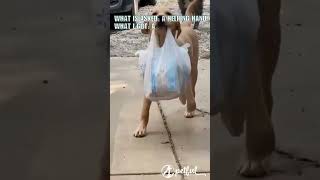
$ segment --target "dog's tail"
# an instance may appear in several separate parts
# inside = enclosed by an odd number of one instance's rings
[[[188,26],[190,26],[191,28],[192,24],[192,17],[195,13],[194,11],[195,5],[195,1],[196,1],[198,0],[194,0],[192,1],[187,5],[187,9],[186,10],[185,15],[188,16],[189,19],[183,23],[183,25]]]
[[[192,26],[192,16],[198,15],[202,15],[203,7],[203,1],[205,0],[193,0],[188,4],[186,12],[186,16],[189,16],[189,21],[186,21],[186,25]]]

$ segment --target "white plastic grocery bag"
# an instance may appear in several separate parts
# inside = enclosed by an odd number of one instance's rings
[[[184,93],[185,87],[186,82],[189,80],[191,68],[190,59],[188,53],[188,49],[189,43],[182,46],[178,46],[171,32],[168,28],[166,35],[165,41],[162,47],[159,47],[156,39],[154,30],[152,31],[149,45],[148,45],[147,49],[138,51],[136,54],[139,54],[139,66],[141,70],[141,73],[144,79],[144,88],[145,96],[152,101],[164,100],[168,100],[176,98],[180,96]]]

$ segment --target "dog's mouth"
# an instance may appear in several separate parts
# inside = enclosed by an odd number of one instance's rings
[[[156,23],[154,24],[155,29],[155,33],[157,37],[159,47],[163,47],[162,46],[164,43],[166,37],[167,31],[167,30],[170,26],[168,22],[166,22],[166,18],[164,17],[167,15],[158,14],[154,14],[152,15],[156,15],[158,19]]]
[[[157,22],[155,26],[157,28],[166,28],[167,26],[165,22]]]
[[[166,28],[167,26],[167,25],[163,17],[165,16],[160,15],[159,17],[158,15],[158,20],[155,26],[157,28]]]

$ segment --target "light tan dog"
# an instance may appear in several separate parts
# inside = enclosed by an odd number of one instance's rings
[[[192,118],[196,109],[195,94],[195,87],[197,80],[198,71],[197,68],[199,53],[198,37],[195,31],[191,27],[190,23],[166,22],[161,21],[161,17],[164,16],[171,16],[172,14],[169,9],[163,6],[158,6],[153,9],[152,14],[154,16],[159,16],[160,21],[154,22],[149,22],[149,29],[143,29],[142,33],[151,35],[152,28],[152,23],[154,23],[156,38],[160,47],[163,46],[167,31],[169,28],[176,39],[177,44],[181,46],[186,43],[190,44],[188,51],[191,63],[190,83],[187,83],[186,89],[185,96],[179,98],[182,104],[187,104],[187,110],[185,113],[185,118]],[[134,137],[142,137],[146,135],[146,130],[149,118],[149,113],[151,101],[145,97],[144,97],[142,110],[139,124],[137,128],[134,133]]]

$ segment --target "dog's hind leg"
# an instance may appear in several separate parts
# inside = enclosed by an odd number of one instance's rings
[[[203,0],[200,0],[196,10],[196,15],[198,16],[202,16],[203,12]],[[201,21],[196,21],[193,28],[196,29],[198,29],[200,22]]]
[[[193,28],[196,29],[198,29],[199,25],[200,22],[198,21],[196,21]]]
[[[272,78],[278,61],[280,49],[281,39],[280,14],[279,15],[280,8],[279,6],[279,9],[275,9],[276,12],[270,13],[269,16],[263,18],[266,18],[265,22],[262,26],[259,31],[259,40],[261,51],[263,70],[263,78],[265,93],[266,100],[265,100],[267,104],[269,113],[271,116],[273,104],[272,89]]]
[[[275,137],[271,119],[273,103],[272,90],[272,76],[275,70],[279,55],[281,34],[280,21],[280,0],[274,0],[266,2],[265,0],[259,0],[259,5],[261,22],[258,37],[259,59],[261,63],[260,71],[261,79],[259,91],[260,95],[256,96],[259,101],[249,109],[252,111],[248,113],[246,140],[247,138],[247,161],[240,171],[241,174],[247,176],[261,176],[268,172],[265,162],[268,162],[268,159],[275,147]]]
[[[148,124],[149,118],[149,112],[151,104],[151,101],[145,97],[144,98],[143,102],[143,106],[142,110],[139,124],[134,133],[134,136],[137,137],[144,137],[146,134],[146,129]]]
[[[194,65],[193,66],[191,72],[191,85],[193,96],[195,99],[195,95],[196,91],[195,93],[195,88],[197,80],[198,74],[197,64],[196,64]]]
[[[249,110],[246,114],[247,119],[246,122],[246,150],[245,161],[242,165],[239,172],[241,175],[248,176],[261,176],[265,175],[268,171],[268,163],[269,157],[274,149],[275,145],[275,137],[273,127],[273,125],[271,121],[271,117],[268,110],[268,106],[265,100],[265,94],[261,82],[256,89],[250,92],[255,94],[250,101]]]
[[[253,72],[250,78],[250,82],[251,82],[249,91],[250,97],[248,100],[248,107],[246,113],[246,148],[245,161],[240,168],[239,173],[244,176],[253,177],[257,177],[266,175],[268,171],[269,161],[269,157],[274,149],[275,145],[275,138],[271,116],[269,106],[270,106],[268,101],[271,94],[266,93],[265,85],[266,83],[264,77],[265,76],[263,68],[258,63],[253,66],[257,68],[251,68]],[[260,52],[257,58],[257,62],[261,62],[263,58],[262,57]]]
[[[191,57],[190,61],[191,59],[191,82],[193,97],[195,98],[196,91],[195,90],[196,85],[198,76],[198,63],[199,55],[199,51],[198,46],[199,48],[199,44],[198,40],[193,41],[194,48],[190,48],[189,51],[189,56]]]

